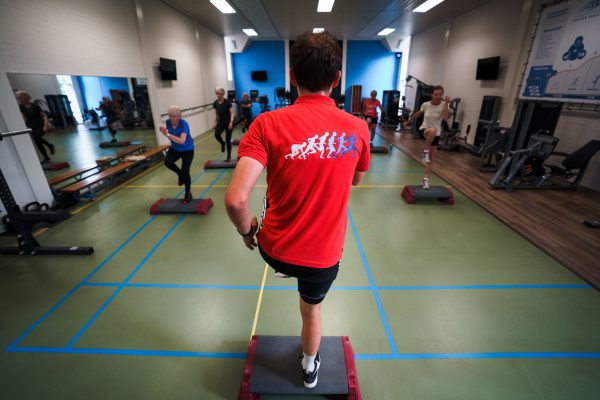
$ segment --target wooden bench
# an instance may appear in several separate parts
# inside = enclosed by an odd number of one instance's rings
[[[49,186],[53,186],[59,183],[61,183],[70,179],[80,180],[85,173],[97,168],[96,164],[91,166],[89,166],[72,170],[59,175],[49,179],[48,180]]]
[[[93,185],[112,178],[121,172],[124,172],[128,169],[132,167],[137,163],[131,162],[126,161],[118,164],[112,167],[106,169],[96,174],[60,189],[61,191],[66,193],[73,194],[77,193],[87,188],[92,192],[92,197],[94,197],[92,187]]]
[[[138,145],[127,147],[114,155],[110,156],[103,157],[97,160],[97,164],[100,168],[104,168],[108,167],[113,166],[115,161],[118,163],[125,160],[126,157],[136,153],[141,153],[146,147],[142,144]]]
[[[170,146],[166,145],[161,145],[142,153],[145,159],[133,161],[126,160],[105,169],[98,173],[67,186],[60,189],[64,193],[73,195],[80,194],[84,189],[88,189],[90,193],[89,197],[95,198],[94,187],[104,182],[113,180],[118,175],[134,168],[139,167],[143,167],[143,164],[147,164],[151,159],[164,152]]]

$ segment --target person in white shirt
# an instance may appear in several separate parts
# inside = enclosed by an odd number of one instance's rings
[[[410,126],[411,122],[423,114],[424,116],[423,122],[419,129],[422,137],[426,140],[422,160],[425,165],[425,175],[423,181],[423,189],[429,189],[429,174],[432,169],[434,157],[442,130],[442,121],[448,119],[449,109],[449,97],[444,95],[444,91],[443,87],[438,85],[433,87],[431,100],[422,104],[420,110],[414,113],[409,119],[403,123],[405,127]]]

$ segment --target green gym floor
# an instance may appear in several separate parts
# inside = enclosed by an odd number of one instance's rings
[[[194,196],[211,197],[215,205],[207,215],[149,215],[149,206],[160,197],[182,196],[173,173],[160,165],[95,201],[73,210],[74,217],[36,236],[43,245],[94,245],[93,256],[17,257],[0,256],[0,397],[7,399],[236,399],[250,335],[298,335],[301,326],[294,280],[276,279],[257,253],[247,250],[225,214],[224,195],[233,173],[227,170],[202,170],[203,161],[223,157],[211,132],[199,137],[192,171]],[[399,197],[403,184],[419,184],[423,167],[395,148],[389,155],[372,155],[371,168],[361,186],[352,190],[348,210],[349,220],[341,272],[323,304],[323,335],[349,336],[355,351],[358,377],[363,399],[599,399],[600,385],[600,293],[457,191],[453,207],[437,203],[408,205]],[[252,208],[258,215],[265,189],[264,175],[252,195]],[[447,184],[435,177],[431,184]]]

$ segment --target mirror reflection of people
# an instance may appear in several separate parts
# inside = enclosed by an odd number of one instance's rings
[[[370,98],[364,101],[362,113],[366,120],[370,131],[370,143],[372,146],[375,134],[375,129],[378,119],[378,113],[377,108],[379,107],[383,114],[384,110],[380,102],[377,98],[377,90],[372,90],[370,94]]]
[[[165,166],[176,173],[178,177],[178,186],[185,185],[185,195],[183,199],[184,204],[189,203],[193,198],[191,191],[191,182],[190,169],[194,155],[194,143],[190,131],[189,125],[187,121],[181,118],[181,110],[179,106],[174,105],[168,108],[169,118],[166,122],[166,126],[161,126],[159,129],[164,136],[171,142],[164,161]],[[182,160],[181,169],[174,163],[180,159]]]
[[[225,90],[218,86],[215,91],[217,99],[213,104],[213,108],[215,109],[215,119],[214,121],[215,137],[221,145],[221,152],[225,152],[225,146],[227,149],[227,156],[226,160],[228,163],[231,159],[231,154],[232,146],[231,141],[233,129],[233,124],[235,116],[235,112],[232,104],[229,100],[225,98]],[[224,142],[222,135],[223,131],[227,134]]]
[[[111,100],[107,97],[103,97],[100,105],[96,109],[102,111],[107,120],[107,125],[110,133],[112,137],[111,143],[116,143],[117,141],[116,137],[119,129],[124,129],[124,128],[121,122],[121,114],[116,108]]]
[[[242,134],[247,130],[249,126],[252,121],[252,103],[249,97],[248,93],[243,93],[242,101],[240,105],[241,112]]]
[[[43,136],[48,130],[49,121],[47,116],[39,106],[31,102],[31,96],[25,91],[17,91],[16,96],[19,103],[19,107],[27,127],[32,130],[31,135],[36,146],[43,157],[42,164],[51,161],[44,146],[48,147],[49,151],[53,156],[55,153],[55,146],[43,138]]]
[[[430,189],[429,179],[430,173],[433,167],[433,162],[441,134],[442,130],[442,121],[447,120],[449,113],[449,106],[450,98],[447,96],[444,97],[444,91],[443,87],[438,85],[433,87],[431,100],[422,104],[420,110],[414,113],[404,124],[405,127],[410,126],[411,122],[423,114],[424,116],[423,122],[419,129],[420,129],[421,136],[425,138],[425,145],[422,160],[425,166],[425,175],[423,179],[423,189]]]
[[[228,214],[246,246],[252,250],[257,247],[263,258],[278,276],[289,276],[297,279],[302,324],[300,341],[302,346],[301,365],[305,387],[312,388],[317,385],[321,356],[319,352],[321,337],[321,304],[338,274],[347,225],[347,205],[352,185],[358,185],[369,165],[370,152],[368,127],[364,121],[338,109],[330,94],[339,83],[341,76],[342,58],[341,49],[335,37],[329,32],[318,33],[306,32],[298,37],[290,50],[290,81],[298,90],[299,97],[292,106],[260,114],[254,121],[240,143],[238,154],[239,160],[227,192],[225,202]],[[266,168],[267,191],[260,224],[250,211],[250,201],[253,187]]]

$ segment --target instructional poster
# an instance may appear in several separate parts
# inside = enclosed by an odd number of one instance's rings
[[[575,99],[592,102],[600,101],[600,0],[572,0],[567,2],[547,7],[541,12],[540,21],[529,59],[529,68],[524,91],[522,97],[545,98],[555,100],[562,98],[571,100]]]

